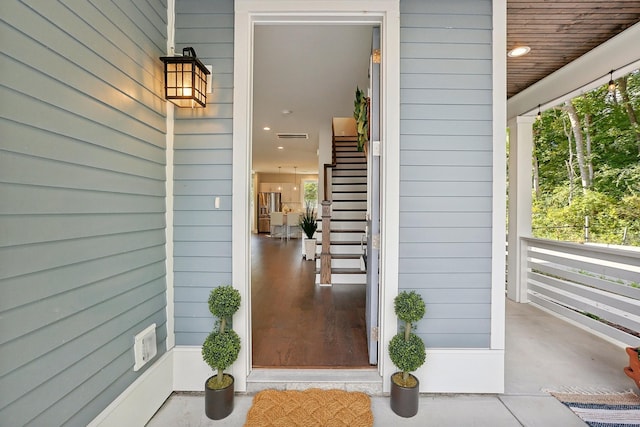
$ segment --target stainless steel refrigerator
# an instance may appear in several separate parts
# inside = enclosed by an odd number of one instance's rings
[[[281,193],[277,192],[260,192],[258,195],[258,233],[270,233],[270,212],[281,212]]]

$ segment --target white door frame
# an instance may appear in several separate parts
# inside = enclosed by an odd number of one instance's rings
[[[381,87],[381,202],[380,326],[378,370],[383,379],[383,390],[389,391],[389,380],[393,367],[386,351],[387,344],[395,332],[396,320],[393,311],[393,299],[398,289],[399,205],[399,154],[400,56],[400,23],[399,0],[337,0],[329,1],[307,0],[235,0],[234,47],[233,143],[232,254],[232,283],[241,293],[243,304],[234,319],[234,329],[238,331],[243,343],[239,359],[233,367],[237,391],[246,391],[246,380],[251,370],[250,229],[250,183],[251,149],[253,45],[253,31],[255,23],[320,23],[353,24],[363,23],[380,25],[382,54]]]

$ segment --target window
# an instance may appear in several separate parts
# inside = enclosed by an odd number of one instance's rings
[[[303,184],[303,194],[304,200],[303,198],[304,205],[310,204],[314,207],[317,203],[318,197],[318,184],[317,180],[304,180],[302,186]]]

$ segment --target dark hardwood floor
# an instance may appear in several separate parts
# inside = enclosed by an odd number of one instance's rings
[[[278,368],[369,367],[367,349],[365,319],[365,285],[345,285],[333,287],[322,287],[315,285],[315,262],[303,260],[301,253],[302,239],[283,240],[270,238],[262,234],[252,236],[251,250],[252,274],[251,292],[252,298],[252,312],[253,366]]]

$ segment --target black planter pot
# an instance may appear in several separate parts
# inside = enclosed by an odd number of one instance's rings
[[[209,381],[213,376],[208,379],[205,383],[205,413],[208,418],[214,420],[219,420],[225,418],[232,413],[234,406],[234,377],[228,374],[223,375],[227,377],[230,377],[232,381],[230,385],[223,389],[212,389],[207,386]]]
[[[416,382],[416,387],[404,387],[396,384],[392,378],[391,383],[391,397],[390,402],[391,408],[396,415],[407,418],[415,416],[418,412],[419,398],[419,379],[410,374],[411,377],[415,378]]]

